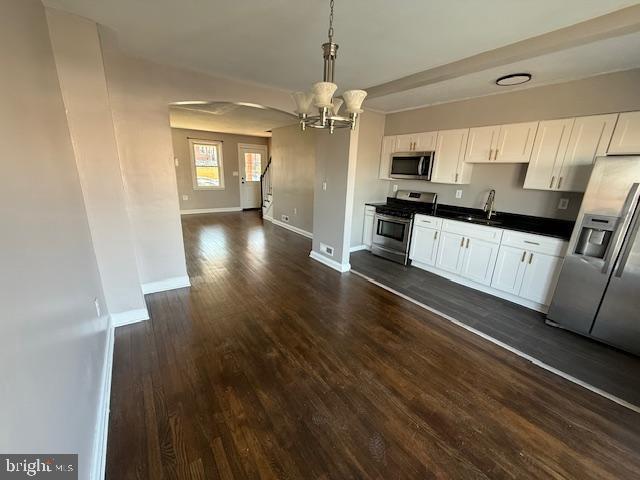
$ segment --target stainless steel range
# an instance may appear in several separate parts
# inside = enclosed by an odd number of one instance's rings
[[[431,214],[435,212],[437,201],[437,193],[416,192],[405,190],[399,190],[394,198],[388,198],[386,204],[376,206],[376,210],[371,252],[376,255],[381,256],[402,264],[407,264],[414,213]]]

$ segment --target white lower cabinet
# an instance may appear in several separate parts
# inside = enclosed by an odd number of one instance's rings
[[[463,248],[464,236],[450,232],[442,231],[440,237],[439,245],[436,264],[437,268],[454,273],[459,273],[463,258],[464,253]]]
[[[558,279],[562,263],[562,258],[552,255],[534,252],[503,245],[500,249],[491,286],[496,289],[509,293],[542,305],[549,305]]]
[[[491,285],[492,276],[499,248],[497,244],[473,238],[465,238],[465,244],[462,265],[460,275],[481,284],[487,285]]]
[[[413,230],[410,253],[410,259],[417,262],[430,266],[434,266],[436,262],[436,258],[438,249],[439,231],[431,228],[427,228],[415,225]]]
[[[375,213],[375,207],[370,206],[366,206],[365,209],[364,221],[363,230],[363,244],[367,246],[367,247],[371,247],[374,227],[374,223],[375,219],[374,217]]]

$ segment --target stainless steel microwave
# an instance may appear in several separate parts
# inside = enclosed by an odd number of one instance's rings
[[[434,157],[434,151],[425,151],[423,152],[416,152],[394,153],[391,158],[390,177],[400,179],[408,179],[431,180]]]

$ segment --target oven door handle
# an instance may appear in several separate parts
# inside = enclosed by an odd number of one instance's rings
[[[382,214],[376,214],[376,220],[380,219],[404,224],[410,224],[412,219],[408,219],[390,216]]]

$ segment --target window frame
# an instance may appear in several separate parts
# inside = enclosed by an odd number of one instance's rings
[[[191,163],[192,183],[193,190],[225,190],[224,173],[224,165],[222,141],[191,138],[189,140],[189,146]],[[218,186],[199,186],[197,180],[197,171],[195,161],[195,154],[194,149],[195,145],[212,145],[217,148],[218,156],[218,162],[220,185]]]

